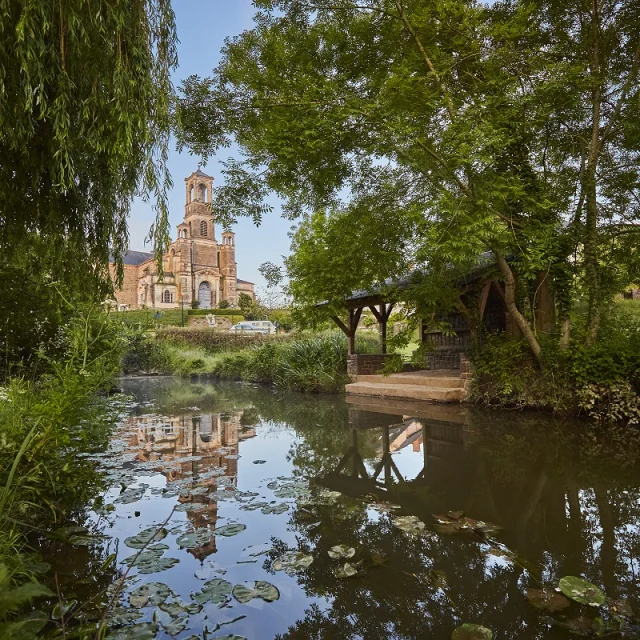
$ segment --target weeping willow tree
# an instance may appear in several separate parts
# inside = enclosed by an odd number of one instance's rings
[[[149,234],[158,253],[168,244],[168,218],[166,194],[171,182],[166,166],[172,93],[170,73],[177,63],[175,22],[170,0],[0,0],[0,252],[5,267],[19,262],[28,271],[24,256],[31,256],[33,268],[47,276],[96,295],[105,293],[110,285],[108,266],[110,256],[114,256],[122,273],[121,258],[128,244],[127,219],[133,197],[137,195],[153,199],[157,216]]]

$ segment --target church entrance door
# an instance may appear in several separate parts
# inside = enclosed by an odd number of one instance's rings
[[[200,284],[199,287],[198,294],[199,308],[204,309],[209,309],[212,307],[212,303],[211,288],[209,283],[205,281]]]

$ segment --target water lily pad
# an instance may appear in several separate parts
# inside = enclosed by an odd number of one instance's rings
[[[108,536],[96,534],[86,534],[84,535],[71,535],[68,539],[69,543],[75,546],[86,546],[86,547],[94,545],[109,539]]]
[[[353,565],[349,563],[345,563],[344,565],[339,567],[335,570],[335,574],[337,578],[348,578],[356,576],[358,573],[358,569]]]
[[[197,510],[202,509],[205,505],[198,503],[187,502],[176,506],[175,509],[176,512],[188,512]]]
[[[241,510],[250,511],[261,509],[268,506],[270,504],[266,502],[252,502],[254,503],[249,503],[244,505],[240,507]]]
[[[136,488],[130,488],[123,491],[118,498],[114,500],[114,503],[129,504],[136,502],[141,499],[144,494],[146,490],[146,487],[140,487]]]
[[[597,607],[602,606],[606,601],[606,597],[604,593],[601,589],[589,582],[579,577],[573,576],[565,576],[559,580],[559,588],[566,596],[581,604],[585,604]]]
[[[240,584],[234,586],[232,591],[233,595],[240,603],[244,604],[255,598],[259,598],[267,602],[272,602],[278,600],[280,596],[279,590],[273,584],[263,581],[255,581],[253,588]]]
[[[70,600],[60,603],[60,602],[55,605],[51,614],[51,617],[55,620],[61,620],[65,617],[77,606],[78,602],[77,600]]]
[[[453,535],[459,533],[478,533],[487,536],[493,535],[501,531],[501,527],[491,523],[466,517],[463,517],[463,512],[448,512],[448,515],[442,515],[432,514],[438,524],[433,528],[442,535]]]
[[[493,632],[489,629],[480,625],[466,623],[455,629],[453,633],[452,632],[451,640],[492,640],[493,636]]]
[[[302,552],[288,551],[275,560],[272,565],[273,570],[278,571],[284,570],[289,575],[293,575],[311,565],[313,561],[313,556]]]
[[[165,538],[167,534],[167,529],[152,527],[143,530],[135,536],[129,537],[124,540],[124,544],[130,548],[141,549],[150,543],[153,542],[159,541]]]
[[[141,608],[147,606],[157,606],[164,602],[172,593],[171,589],[165,583],[159,582],[150,582],[139,587],[132,591],[129,597],[130,603],[132,607]]]
[[[162,558],[163,551],[146,550],[125,559],[120,563],[130,566],[137,567],[139,574],[149,574],[170,569],[180,561],[175,558]]]
[[[298,490],[292,487],[284,487],[275,490],[274,493],[275,496],[281,498],[296,498],[299,494]]]
[[[165,602],[159,605],[160,610],[168,614],[170,617],[175,618],[186,616],[199,613],[202,609],[202,605],[198,603],[192,603],[186,604],[178,600],[171,602]]]
[[[211,540],[213,536],[212,531],[205,529],[197,531],[183,534],[176,539],[176,541],[180,548],[193,549],[208,544]]]
[[[273,514],[279,514],[287,512],[290,506],[285,503],[280,503],[275,505],[268,504],[263,507],[261,511],[264,515]]]
[[[203,605],[209,602],[220,606],[229,600],[232,589],[231,583],[221,578],[216,578],[205,583],[200,592],[191,595],[191,598],[196,602]]]
[[[240,533],[246,529],[246,525],[238,523],[231,523],[233,524],[224,525],[213,530],[213,535],[220,536],[228,537],[236,535]]]
[[[398,516],[392,520],[393,525],[403,531],[414,534],[422,532],[425,528],[425,524],[418,517],[411,515],[406,516]]]
[[[137,609],[121,607],[116,607],[111,614],[108,619],[110,627],[118,627],[128,625],[142,617],[144,613]]]
[[[526,590],[526,596],[530,603],[536,608],[553,612],[561,611],[570,606],[570,600],[563,595],[550,588],[544,588],[540,589],[534,588],[530,588]]]
[[[113,631],[107,636],[105,640],[152,640],[155,638],[158,631],[158,625],[151,622],[145,622]]]
[[[174,637],[178,635],[186,629],[186,624],[187,620],[184,618],[176,618],[167,624],[163,624],[163,628],[167,634]]]
[[[191,496],[203,495],[209,492],[209,487],[205,486],[200,486],[189,489],[186,493]]]
[[[349,547],[345,545],[336,545],[331,548],[328,552],[329,557],[333,559],[339,559],[344,558],[346,559],[351,558],[355,555],[356,551],[354,548]]]

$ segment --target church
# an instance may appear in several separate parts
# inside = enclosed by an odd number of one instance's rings
[[[235,259],[235,234],[229,231],[222,232],[220,244],[216,239],[213,219],[210,208],[213,192],[213,178],[198,170],[185,179],[186,187],[186,200],[184,220],[177,227],[177,240],[171,243],[168,252],[163,255],[163,279],[159,278],[157,265],[151,252],[128,251],[124,258],[124,278],[122,288],[115,291],[117,304],[132,309],[148,308],[165,309],[177,308],[182,304],[191,307],[196,300],[200,309],[215,308],[224,300],[232,306],[237,306],[240,293],[244,293],[255,299],[254,284],[237,278],[237,267]]]

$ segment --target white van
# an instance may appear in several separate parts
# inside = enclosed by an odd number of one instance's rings
[[[257,329],[266,330],[266,333],[272,334],[276,334],[276,328],[274,324],[270,321],[244,321],[253,326]]]

